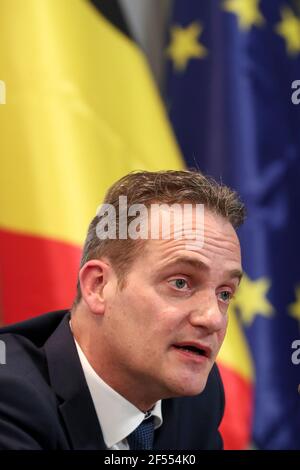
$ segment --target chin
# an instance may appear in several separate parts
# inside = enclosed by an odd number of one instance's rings
[[[185,396],[193,396],[198,395],[204,391],[207,381],[206,379],[205,381],[201,382],[201,384],[196,386],[196,385],[192,387],[186,387],[186,391]]]
[[[169,395],[173,397],[193,396],[198,395],[204,391],[207,381],[207,376],[199,380],[184,380],[181,382],[176,384],[173,384],[173,386],[170,390],[172,394],[173,395]]]

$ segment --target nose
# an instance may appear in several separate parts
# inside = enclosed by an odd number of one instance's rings
[[[191,310],[189,320],[192,326],[197,327],[201,327],[207,330],[208,333],[212,333],[217,332],[224,328],[227,323],[227,315],[221,311],[218,301],[215,295],[213,295],[208,298],[204,299],[197,299],[197,305]]]

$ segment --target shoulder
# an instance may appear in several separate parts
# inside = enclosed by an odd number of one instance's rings
[[[58,316],[50,314],[50,317],[46,315],[36,319],[5,327],[0,329],[0,339],[5,351],[5,361],[1,360],[0,369],[0,449],[28,449],[55,448],[56,434],[58,416],[56,398],[49,384],[47,362],[43,347],[44,343],[51,334],[58,320]]]
[[[4,341],[3,335],[9,335],[9,334],[22,336],[30,341],[37,346],[42,346],[46,342],[48,338],[54,331],[65,316],[69,314],[69,310],[61,310],[59,311],[51,312],[43,314],[39,316],[20,322],[5,326],[0,328],[0,339]]]
[[[54,421],[55,398],[51,392],[41,372],[32,364],[23,359],[22,365],[17,367],[12,364],[7,363],[0,366],[0,449],[3,450],[13,449],[18,450],[33,449],[40,449],[48,447],[49,443],[55,440],[55,428]]]
[[[12,377],[19,377],[24,379],[30,375],[32,380],[38,383],[41,378],[43,382],[47,381],[47,363],[44,348],[45,344],[51,336],[67,313],[67,310],[45,314],[29,320],[4,327],[0,329],[0,339],[2,347],[0,374],[1,379]]]
[[[178,448],[205,450],[219,450],[223,448],[223,443],[222,438],[219,432],[219,427],[223,416],[225,403],[223,385],[217,365],[215,363],[209,375],[206,386],[202,393],[191,397],[183,397],[167,400],[166,408],[169,408],[169,416],[172,412],[176,418],[176,423],[174,420],[174,426],[180,422],[180,426],[178,429]]]
[[[181,405],[184,409],[185,413],[193,419],[193,411],[198,410],[203,418],[207,417],[212,424],[218,427],[222,419],[225,405],[225,398],[223,385],[218,367],[215,364],[210,372],[205,389],[199,395],[184,398]]]
[[[203,392],[198,396],[202,396],[202,399],[208,402],[212,401],[215,405],[219,405],[218,406],[216,411],[219,416],[219,420],[221,421],[224,412],[225,402],[225,397],[223,384],[219,370],[217,364],[215,364],[210,372],[206,386]]]

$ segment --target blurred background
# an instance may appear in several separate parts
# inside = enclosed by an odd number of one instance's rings
[[[220,354],[219,363],[226,391],[226,410],[221,429],[226,449],[300,449],[300,366],[292,363],[292,342],[300,337],[300,227],[299,214],[300,188],[300,90],[300,26],[300,0],[25,0],[0,0],[0,323],[8,324],[52,310],[70,307],[74,298],[81,248],[88,225],[109,186],[118,178],[135,169],[159,170],[195,167],[236,189],[248,207],[248,220],[239,232],[242,247],[245,276],[231,307],[228,334]]]

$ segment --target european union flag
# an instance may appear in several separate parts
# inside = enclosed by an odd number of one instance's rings
[[[263,449],[300,449],[300,396],[297,389],[300,379],[300,366],[292,362],[292,342],[300,337],[300,219],[299,215],[300,187],[300,0],[175,0],[168,44],[166,52],[170,60],[166,94],[166,98],[172,123],[187,164],[213,176],[236,189],[240,194],[248,209],[248,220],[239,232],[242,248],[245,277],[233,306],[250,347],[254,368],[254,391],[252,441],[256,447]],[[235,402],[227,405],[239,407],[239,396]]]

